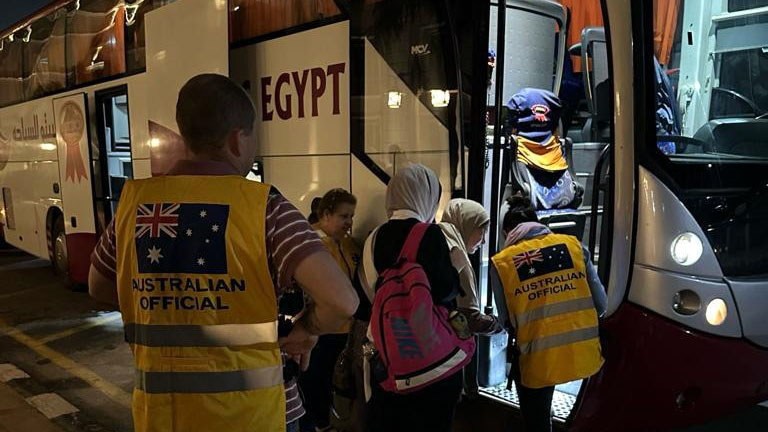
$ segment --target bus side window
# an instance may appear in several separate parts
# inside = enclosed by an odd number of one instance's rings
[[[44,18],[36,21],[29,27],[29,42],[23,44],[23,82],[25,99],[32,99],[54,91],[63,89],[66,85],[65,70],[65,44],[64,40],[66,19],[62,9],[53,12]]]
[[[333,0],[306,0],[302,2],[287,2],[280,0],[255,1],[251,0],[236,0],[230,2],[230,43],[242,41],[315,21],[340,15],[341,12]]]
[[[5,37],[0,43],[3,49],[0,52],[0,106],[9,105],[23,100],[22,59],[23,40],[16,38],[12,41]]]

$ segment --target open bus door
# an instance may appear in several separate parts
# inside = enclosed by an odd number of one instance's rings
[[[95,92],[96,114],[96,133],[98,141],[98,164],[101,180],[97,186],[95,200],[97,212],[103,220],[103,226],[107,226],[114,216],[121,193],[126,181],[133,178],[128,91],[126,84]]]
[[[763,31],[766,8],[725,1],[704,2],[694,1],[646,2],[623,0],[602,3],[606,28],[569,29],[581,33],[581,45],[568,50],[582,57],[585,100],[566,129],[572,144],[573,169],[587,191],[579,209],[588,217],[581,241],[588,245],[608,295],[608,309],[600,330],[605,364],[599,373],[584,381],[556,387],[553,403],[555,421],[573,431],[657,430],[695,424],[768,399],[768,326],[757,311],[768,306],[766,277],[768,210],[766,135],[768,103],[761,86],[768,72],[768,32]],[[502,193],[514,171],[499,114],[506,90],[489,95],[494,129],[487,201],[498,224]],[[516,407],[516,391],[497,379],[480,390],[495,401]],[[519,67],[519,63],[505,64],[509,57],[500,50],[496,68]],[[487,255],[493,255],[499,237],[492,234]],[[490,350],[496,361],[504,362],[499,347]]]
[[[492,301],[488,275],[489,258],[502,248],[501,222],[506,211],[505,199],[520,189],[523,183],[517,170],[515,141],[505,128],[505,106],[514,94],[527,87],[548,90],[558,94],[561,85],[565,61],[568,21],[567,10],[559,2],[546,0],[506,0],[506,8],[499,8],[499,2],[491,2],[489,16],[489,51],[495,77],[489,82],[487,110],[489,123],[486,134],[487,160],[483,201],[491,214],[489,241],[483,248],[480,276],[486,304],[487,313],[491,312]],[[506,385],[506,348],[508,341],[506,335],[498,335],[488,338],[482,337],[478,349],[480,394],[507,406],[518,407],[519,401],[515,387]],[[566,229],[579,236],[583,235],[584,221],[589,212],[586,208],[574,208],[561,211],[539,213],[542,221],[557,230]],[[574,404],[579,387],[577,382],[558,388],[552,401],[556,418],[564,421]],[[569,166],[574,167],[572,142],[562,138]]]

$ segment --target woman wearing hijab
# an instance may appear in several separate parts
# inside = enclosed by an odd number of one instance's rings
[[[386,194],[386,208],[390,219],[372,233],[365,245],[362,273],[363,285],[369,298],[373,300],[373,288],[378,274],[394,265],[411,230],[417,223],[433,223],[441,194],[441,187],[437,177],[431,169],[419,164],[411,164],[398,171],[390,181]],[[372,432],[383,431],[451,431],[455,407],[459,399],[462,387],[462,373],[458,372],[425,388],[406,394],[398,394],[385,391],[371,380],[371,398],[369,402],[368,424]],[[418,249],[416,260],[422,267],[430,283],[433,303],[456,309],[456,299],[460,291],[459,277],[451,262],[448,246],[440,228],[432,224],[426,231]]]
[[[502,331],[502,326],[494,315],[485,315],[481,311],[476,284],[475,274],[469,259],[469,255],[474,254],[482,244],[488,230],[490,222],[490,217],[482,205],[474,201],[463,199],[452,199],[444,210],[442,216],[440,226],[446,238],[452,263],[459,275],[461,287],[463,291],[462,295],[457,299],[458,308],[467,318],[470,331],[476,335],[488,335]],[[470,394],[477,394],[477,363],[474,361],[465,367],[465,391]]]
[[[457,299],[458,307],[468,318],[470,330],[476,334],[491,334],[501,329],[497,320],[494,316],[483,315],[480,311],[480,307],[476,285],[475,274],[468,256],[475,253],[482,244],[487,233],[490,222],[490,217],[483,207],[477,202],[465,199],[453,199],[447,205],[442,215],[440,226],[446,238],[450,253],[452,263],[459,275],[463,295]]]

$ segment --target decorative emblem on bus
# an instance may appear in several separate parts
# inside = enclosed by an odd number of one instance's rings
[[[66,145],[66,172],[65,179],[79,182],[83,179],[88,179],[80,148],[80,142],[85,132],[85,117],[83,111],[76,103],[69,101],[64,104],[61,109],[59,115],[60,122],[59,127],[60,135]]]

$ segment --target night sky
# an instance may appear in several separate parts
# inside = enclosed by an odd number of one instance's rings
[[[4,30],[21,19],[30,14],[33,13],[51,2],[51,0],[0,0],[0,30]]]

